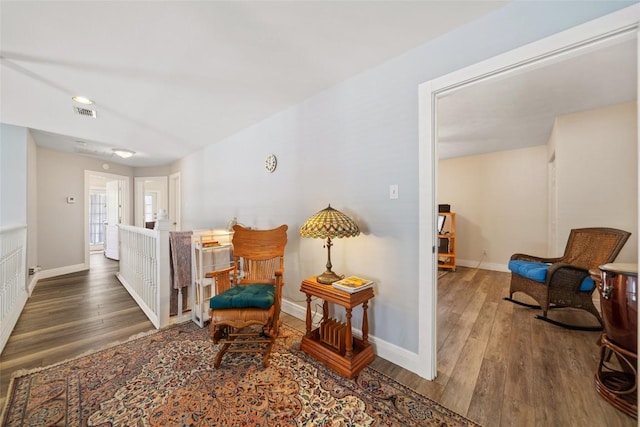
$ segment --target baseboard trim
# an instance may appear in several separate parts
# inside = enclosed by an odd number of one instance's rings
[[[41,277],[40,272],[37,272],[30,276],[29,277],[27,287],[27,292],[29,297],[30,297],[37,283],[37,282]]]
[[[306,307],[301,306],[290,300],[283,298],[281,307],[282,311],[288,314],[301,320],[306,320]],[[315,313],[312,317],[313,324],[317,324],[321,321],[322,317],[322,313]]]
[[[477,260],[456,260],[456,264],[461,267],[476,268],[487,270],[502,272],[509,272],[508,268],[506,264],[496,263],[492,263],[484,262]]]
[[[43,270],[38,273],[38,280],[45,279],[62,275],[84,271],[89,270],[89,266],[83,263],[81,264],[71,265],[47,270]]]

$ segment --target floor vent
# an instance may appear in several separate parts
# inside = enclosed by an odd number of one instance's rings
[[[86,108],[79,107],[77,106],[73,106],[75,113],[81,116],[83,116],[95,118],[97,117],[97,112],[94,110]]]

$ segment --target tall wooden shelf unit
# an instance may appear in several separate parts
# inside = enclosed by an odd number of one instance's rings
[[[445,215],[445,222],[442,230],[438,235],[439,242],[438,249],[438,269],[447,269],[453,271],[456,269],[456,214],[453,212],[439,212],[438,215]]]

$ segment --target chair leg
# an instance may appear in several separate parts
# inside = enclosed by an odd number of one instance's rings
[[[221,347],[216,355],[214,363],[214,367],[217,369],[221,365],[222,359],[225,354],[230,347],[233,343],[232,341],[236,338],[233,336],[229,336],[225,342],[221,345]]]
[[[263,357],[263,367],[266,368],[269,366],[269,359],[270,355],[273,345],[273,337],[270,343],[269,343],[265,349],[265,351]]]

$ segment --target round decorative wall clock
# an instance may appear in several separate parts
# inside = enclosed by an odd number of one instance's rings
[[[266,157],[265,164],[265,168],[271,173],[275,171],[277,166],[277,159],[275,155],[271,154]]]

